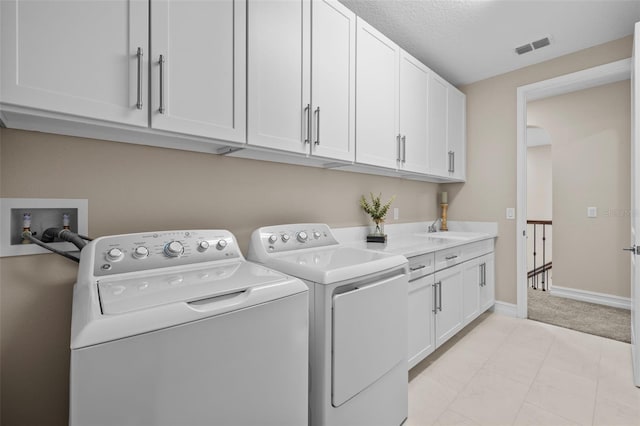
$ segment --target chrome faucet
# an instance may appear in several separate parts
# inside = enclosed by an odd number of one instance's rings
[[[430,233],[437,232],[438,230],[436,226],[436,223],[442,218],[438,217],[428,228],[428,232]]]

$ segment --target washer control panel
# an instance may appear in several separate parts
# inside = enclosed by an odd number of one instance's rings
[[[101,237],[91,242],[83,251],[89,248],[94,259],[94,276],[102,276],[161,268],[166,267],[237,258],[243,258],[233,234],[225,230],[191,230],[187,231],[171,231],[143,233]]]
[[[338,244],[338,243],[327,224],[291,224],[289,225],[284,225],[264,227],[256,230],[252,236],[252,244],[259,244],[266,253],[275,253],[310,248],[316,248]]]

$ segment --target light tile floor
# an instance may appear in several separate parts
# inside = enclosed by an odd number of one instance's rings
[[[445,425],[533,425],[537,426],[586,425],[619,425],[640,426],[640,388],[633,386],[630,345],[624,343],[533,321],[517,319],[488,312],[411,370],[409,376],[409,416],[405,426]]]

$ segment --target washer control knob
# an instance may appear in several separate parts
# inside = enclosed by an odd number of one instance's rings
[[[137,246],[133,252],[133,257],[137,259],[143,259],[149,256],[149,250],[147,247],[143,246]]]
[[[286,234],[283,234],[281,238],[283,242],[287,243],[290,239],[290,235]]]
[[[270,244],[274,244],[276,243],[278,238],[277,237],[275,234],[273,234],[269,236],[268,240]]]
[[[297,240],[300,242],[305,242],[308,240],[308,236],[306,232],[304,231],[300,231],[297,235]]]
[[[178,257],[182,255],[184,251],[184,247],[183,246],[180,242],[177,241],[173,241],[165,245],[164,250],[165,255],[169,257]]]
[[[315,239],[319,239],[321,235],[320,232],[316,231],[313,232],[313,236]]]
[[[223,250],[227,245],[227,241],[224,239],[220,239],[217,244],[216,247],[218,250]]]
[[[121,260],[123,257],[123,253],[120,249],[116,248],[109,249],[106,256],[109,261],[115,262]]]
[[[203,252],[205,252],[210,246],[208,242],[209,241],[200,241],[198,244],[198,251]]]

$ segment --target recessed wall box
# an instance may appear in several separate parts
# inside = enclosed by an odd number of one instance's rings
[[[25,214],[30,214],[30,229],[33,235],[39,239],[46,228],[56,227],[62,228],[66,220],[71,231],[83,235],[88,235],[88,199],[38,199],[16,198],[0,198],[0,257],[4,257],[47,253],[51,252],[33,243],[23,243],[22,234]],[[77,247],[70,243],[61,241],[50,243],[54,248],[65,251],[77,251]]]

